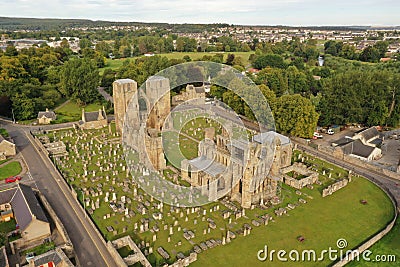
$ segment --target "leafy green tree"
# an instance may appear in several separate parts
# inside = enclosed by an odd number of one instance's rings
[[[91,60],[86,58],[80,59],[81,58],[77,58],[66,61],[61,70],[60,77],[60,81],[61,89],[64,95],[73,99],[81,102],[85,104],[95,102],[98,98],[98,93],[97,88],[99,84],[99,75],[98,70],[96,64]]]
[[[264,54],[266,55],[261,55],[256,58],[253,64],[254,67],[258,69],[262,69],[266,67],[268,67],[284,69],[287,67],[287,64],[286,64],[281,56],[276,54]]]
[[[5,55],[10,57],[17,56],[18,54],[18,52],[16,48],[12,45],[8,45],[6,48],[6,49],[4,53]]]
[[[288,88],[288,79],[285,70],[277,68],[265,68],[259,72],[256,79],[256,83],[259,84],[264,84],[268,86],[278,97],[283,95],[289,93]]]
[[[362,51],[359,57],[359,58],[361,61],[370,62],[378,62],[380,58],[380,51],[376,49],[376,48],[372,46],[368,46]]]
[[[101,53],[104,57],[109,57],[109,53],[111,52],[111,48],[109,44],[104,41],[103,41],[96,43],[95,49],[96,51]]]
[[[227,65],[233,65],[233,62],[235,58],[235,55],[233,54],[228,54],[226,62]]]
[[[319,115],[316,111],[310,100],[301,96],[301,95],[296,94],[294,95],[285,95],[281,97],[277,101],[276,106],[274,110],[274,116],[276,125],[278,132],[288,134],[294,136],[306,138],[311,138],[316,127],[318,121]]]
[[[83,38],[79,40],[79,46],[81,50],[82,50],[86,48],[91,48],[92,44],[93,45],[91,41],[90,40],[86,38]]]
[[[385,57],[385,55],[388,49],[388,42],[386,41],[378,41],[378,43],[377,41],[373,47],[378,51],[379,55],[380,58]]]

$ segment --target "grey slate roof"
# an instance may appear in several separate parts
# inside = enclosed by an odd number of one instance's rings
[[[96,111],[92,112],[86,112],[84,113],[85,119],[86,122],[97,121],[99,116],[99,111]],[[103,118],[107,118],[105,113],[102,109],[101,111],[101,115],[102,113]]]
[[[13,187],[0,192],[0,204],[9,203],[14,195],[15,193],[18,189],[17,187]]]
[[[365,139],[367,141],[375,137],[379,137],[380,134],[376,127],[371,127],[367,129],[360,132],[359,131],[359,135],[363,136]]]
[[[47,118],[50,118],[54,120],[56,119],[56,115],[54,111],[42,111],[44,112],[39,112],[38,115],[38,119],[43,117],[43,116]]]
[[[34,262],[35,266],[39,266],[52,262],[56,265],[58,265],[62,260],[61,256],[54,250],[51,250],[34,258]]]
[[[194,166],[199,170],[203,171],[208,174],[214,177],[215,177],[219,174],[220,174],[224,171],[226,167],[224,165],[220,164],[208,159],[203,156],[196,158],[189,161],[190,164]]]
[[[44,222],[48,222],[47,218],[36,197],[31,187],[23,184],[18,184],[18,188],[15,193],[10,202],[15,216],[18,224],[21,230],[24,230],[29,225],[35,215],[36,219]]]
[[[205,88],[203,87],[195,87],[195,92],[198,93],[205,93]]]
[[[365,158],[368,158],[371,154],[374,151],[375,147],[368,146],[363,144],[363,143],[359,140],[358,139],[351,142],[342,146],[343,152],[345,154],[351,154]]]
[[[347,137],[342,137],[344,138],[341,138],[337,140],[332,142],[333,145],[341,146],[352,142],[355,141],[351,138]]]

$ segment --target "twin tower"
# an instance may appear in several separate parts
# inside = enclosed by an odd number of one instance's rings
[[[120,79],[113,82],[113,91],[114,109],[116,128],[118,132],[122,133],[124,128],[124,121],[126,118],[130,129],[128,140],[130,144],[140,151],[147,153],[149,160],[156,170],[161,170],[166,168],[166,162],[163,151],[161,134],[165,120],[169,114],[171,105],[170,100],[170,84],[169,79],[159,76],[152,76],[148,78],[143,87],[138,89],[136,81],[129,79]]]

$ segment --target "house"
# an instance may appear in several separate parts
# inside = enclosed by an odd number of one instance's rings
[[[380,158],[382,154],[380,147],[382,140],[380,133],[376,127],[369,127],[371,128],[364,129],[358,132],[357,131],[353,137],[346,136],[338,140],[332,142],[332,146],[335,147],[340,148],[340,150],[336,150],[336,153],[341,152],[337,155],[345,154],[343,155],[348,155],[364,160],[369,161]]]
[[[17,184],[17,186],[0,192],[0,206],[6,208],[4,207],[10,206],[14,217],[17,223],[16,227],[20,230],[21,236],[25,242],[33,241],[47,238],[51,235],[50,224],[31,187],[23,184]]]
[[[381,144],[382,140],[380,137],[380,133],[377,129],[376,127],[370,127],[370,128],[362,130],[361,131],[356,133],[353,137],[354,141],[355,139],[359,139],[363,144],[371,146],[378,146]]]
[[[206,96],[205,91],[205,86],[196,87],[192,85],[188,84],[190,85],[187,85],[185,91],[178,95],[172,97],[172,105],[177,105],[181,103],[183,103],[187,101],[192,104],[196,104],[200,105],[205,104],[205,100]]]
[[[3,160],[7,158],[5,157],[11,156],[15,156],[16,154],[16,148],[15,144],[10,141],[9,141],[6,139],[1,135],[0,136],[0,160]]]
[[[54,249],[56,250],[52,250],[40,255],[36,256],[31,260],[30,260],[28,267],[72,267],[74,266],[62,250],[62,249],[58,247]]]
[[[380,62],[387,62],[391,60],[391,58],[380,58]]]
[[[38,113],[38,117],[37,117],[39,125],[40,124],[50,124],[52,120],[53,121],[56,120],[56,115],[54,111],[49,111],[47,108],[46,111],[42,111]]]
[[[108,125],[106,111],[105,113],[104,105],[103,108],[93,112],[85,112],[84,108],[83,110],[82,108],[82,119],[79,123],[81,128],[86,129],[97,129],[105,127]]]
[[[339,147],[344,155],[349,155],[362,160],[371,161],[375,159],[377,159],[381,157],[381,149],[377,148],[377,147],[364,144],[359,138],[355,140],[347,138],[346,140],[340,141],[341,140],[334,142],[338,148]]]

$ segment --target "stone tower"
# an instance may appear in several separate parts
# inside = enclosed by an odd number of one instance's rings
[[[133,80],[129,79],[120,79],[113,82],[113,90],[114,110],[116,126],[116,130],[121,133],[122,131],[124,120],[128,105],[130,101],[137,91],[137,82]]]
[[[148,117],[146,123],[146,133],[145,141],[147,154],[155,169],[161,170],[166,168],[166,161],[164,155],[161,134],[164,123],[170,112],[170,84],[169,79],[159,76],[152,76],[147,79],[144,95]]]
[[[147,128],[154,129],[161,132],[165,120],[170,112],[170,105],[171,107],[170,98],[170,84],[169,79],[159,76],[151,76],[146,82],[146,93],[147,101],[149,105],[151,110],[148,117],[147,122]]]

